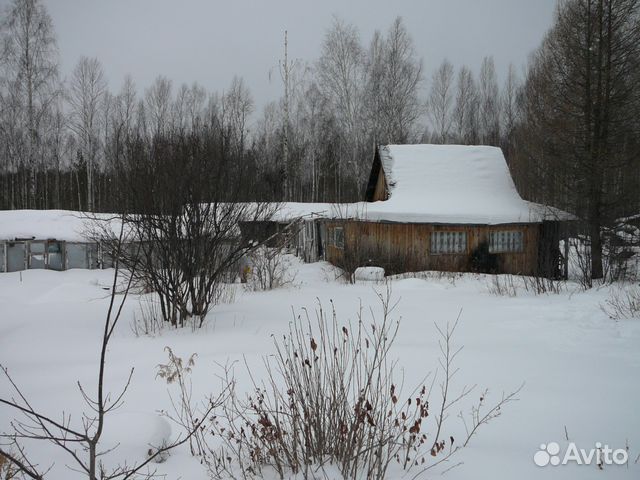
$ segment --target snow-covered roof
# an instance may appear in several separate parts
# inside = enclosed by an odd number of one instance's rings
[[[276,222],[288,222],[296,219],[331,218],[337,216],[336,208],[340,208],[336,204],[326,203],[313,203],[291,202],[283,202],[278,205],[277,210],[271,215],[270,220]]]
[[[0,240],[31,239],[41,240],[46,239],[54,239],[75,242],[83,242],[90,241],[92,234],[95,230],[95,224],[87,215],[81,212],[61,210],[1,210],[0,215]],[[110,221],[114,216],[103,214],[92,214],[92,217]]]
[[[523,200],[517,191],[500,148],[484,146],[440,145],[390,145],[379,147],[380,158],[389,193],[389,200],[369,203],[365,217],[369,220],[383,220],[405,222],[481,224],[520,223],[537,222],[547,219],[570,219],[571,215],[553,208]]]
[[[350,219],[406,223],[477,224],[537,223],[546,220],[572,220],[573,216],[555,208],[523,200],[517,191],[500,148],[484,146],[440,145],[388,145],[379,148],[382,169],[388,185],[389,198],[385,201],[342,204],[282,202],[270,220],[283,222],[303,218]]]

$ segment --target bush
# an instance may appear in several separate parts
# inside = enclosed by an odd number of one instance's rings
[[[500,414],[500,407],[514,399],[515,391],[486,412],[484,393],[464,425],[468,436],[458,444],[452,436],[445,435],[445,420],[450,409],[471,392],[472,388],[465,388],[455,397],[449,382],[457,370],[452,364],[458,352],[452,345],[452,338],[457,322],[445,330],[438,330],[441,336],[441,377],[433,377],[432,386],[439,383],[442,395],[439,402],[432,398],[432,408],[428,400],[433,393],[424,385],[419,385],[407,395],[403,394],[401,385],[395,375],[396,362],[388,358],[399,324],[389,318],[393,309],[388,296],[380,295],[382,314],[380,321],[373,318],[370,327],[365,323],[361,311],[355,323],[340,323],[333,308],[328,315],[320,305],[314,323],[307,316],[298,318],[290,324],[289,332],[276,342],[274,360],[266,360],[266,376],[264,382],[254,382],[254,391],[242,401],[234,390],[223,407],[223,414],[212,427],[224,444],[213,462],[207,462],[216,478],[230,477],[261,478],[272,468],[281,479],[297,474],[302,478],[335,477],[335,473],[328,474],[324,469],[329,464],[339,471],[342,478],[385,479],[391,466],[417,477],[432,467],[446,461],[470,440],[480,426]],[[427,435],[429,419],[433,425]]]
[[[611,318],[616,320],[636,318],[640,318],[640,286],[635,284],[627,288],[619,285],[611,289],[610,297],[601,306],[602,310]]]
[[[295,276],[288,267],[290,263],[284,248],[278,247],[274,247],[260,246],[249,255],[250,270],[245,281],[251,290],[258,291],[262,291],[271,290],[291,283],[295,280]]]
[[[538,276],[521,276],[507,274],[503,275],[492,275],[488,288],[489,293],[498,296],[503,296],[516,297],[521,290],[528,293],[532,293],[536,295],[549,294],[559,294],[564,291],[566,285],[564,281],[554,280]]]
[[[153,293],[139,297],[139,310],[133,312],[133,318],[131,324],[132,331],[136,337],[145,336],[153,336],[160,335],[164,329],[165,325],[157,300],[153,298]]]

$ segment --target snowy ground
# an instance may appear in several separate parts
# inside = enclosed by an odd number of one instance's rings
[[[436,367],[437,337],[434,322],[442,326],[462,313],[455,343],[465,346],[459,358],[460,372],[454,387],[478,384],[478,392],[488,387],[491,401],[525,383],[518,402],[506,406],[502,415],[480,431],[477,437],[447,467],[463,462],[445,474],[445,478],[554,479],[639,478],[640,472],[640,414],[640,320],[612,321],[599,308],[609,294],[605,288],[584,293],[573,286],[564,294],[536,296],[522,292],[514,298],[491,295],[487,278],[469,275],[456,277],[392,280],[393,297],[400,301],[393,315],[402,319],[393,354],[405,369],[405,384],[413,385]],[[335,280],[326,263],[298,266],[296,285],[269,292],[246,292],[238,286],[234,302],[216,307],[202,330],[165,331],[157,337],[136,337],[130,329],[130,318],[139,306],[137,298],[132,296],[108,354],[107,387],[116,392],[132,367],[136,370],[123,407],[109,417],[104,446],[121,445],[110,457],[114,460],[141,460],[150,441],[170,435],[171,426],[157,416],[157,410],[170,408],[166,382],[155,378],[158,364],[166,361],[165,345],[182,357],[198,353],[193,375],[194,398],[217,391],[216,366],[245,358],[259,377],[261,358],[272,352],[272,334],[284,333],[295,312],[332,300],[341,318],[354,318],[360,304],[378,308],[375,292],[385,287],[370,283],[347,285]],[[55,417],[65,411],[77,423],[84,405],[75,382],[79,381],[90,390],[94,380],[102,325],[112,271],[71,270],[66,272],[32,271],[0,275],[0,359],[36,407]],[[629,466],[563,466],[538,468],[532,460],[541,443],[558,442],[565,448],[565,426],[571,441],[588,450],[597,442],[630,450]],[[204,479],[207,474],[183,447],[157,468],[169,478]],[[52,446],[40,445],[31,452],[42,465],[56,463],[47,478],[65,480],[79,477],[64,466],[70,461]],[[0,407],[0,429],[6,430],[14,414]],[[461,427],[454,413],[449,420],[450,432],[459,435]],[[0,398],[12,395],[6,381],[0,381]],[[238,378],[249,389],[247,375],[240,371]],[[427,478],[441,475],[434,471]]]

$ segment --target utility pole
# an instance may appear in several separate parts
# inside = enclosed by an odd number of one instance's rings
[[[284,186],[284,192],[285,200],[293,200],[289,198],[291,188],[289,178],[290,169],[289,162],[289,113],[290,89],[289,76],[292,65],[289,64],[288,59],[288,33],[285,29],[284,44],[284,62],[281,62],[280,72],[284,83],[285,92],[284,99],[284,127],[283,150],[284,176],[283,180]]]

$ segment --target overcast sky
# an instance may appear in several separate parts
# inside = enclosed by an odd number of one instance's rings
[[[289,30],[289,56],[311,62],[318,57],[325,31],[331,24],[333,14],[357,26],[365,45],[375,29],[387,30],[395,16],[402,16],[414,40],[417,52],[423,58],[427,78],[445,56],[457,67],[465,63],[477,71],[483,56],[494,55],[499,75],[503,75],[510,61],[520,68],[525,64],[528,55],[539,43],[551,23],[556,0],[225,0],[44,0],[55,23],[64,76],[68,75],[81,55],[95,56],[102,62],[112,90],[118,90],[126,73],[132,74],[140,90],[148,86],[158,74],[165,74],[177,84],[196,81],[209,89],[221,91],[229,84],[234,74],[244,77],[259,107],[280,95],[281,85],[277,69],[278,59],[282,57],[284,29]],[[5,6],[9,0],[0,0]]]

